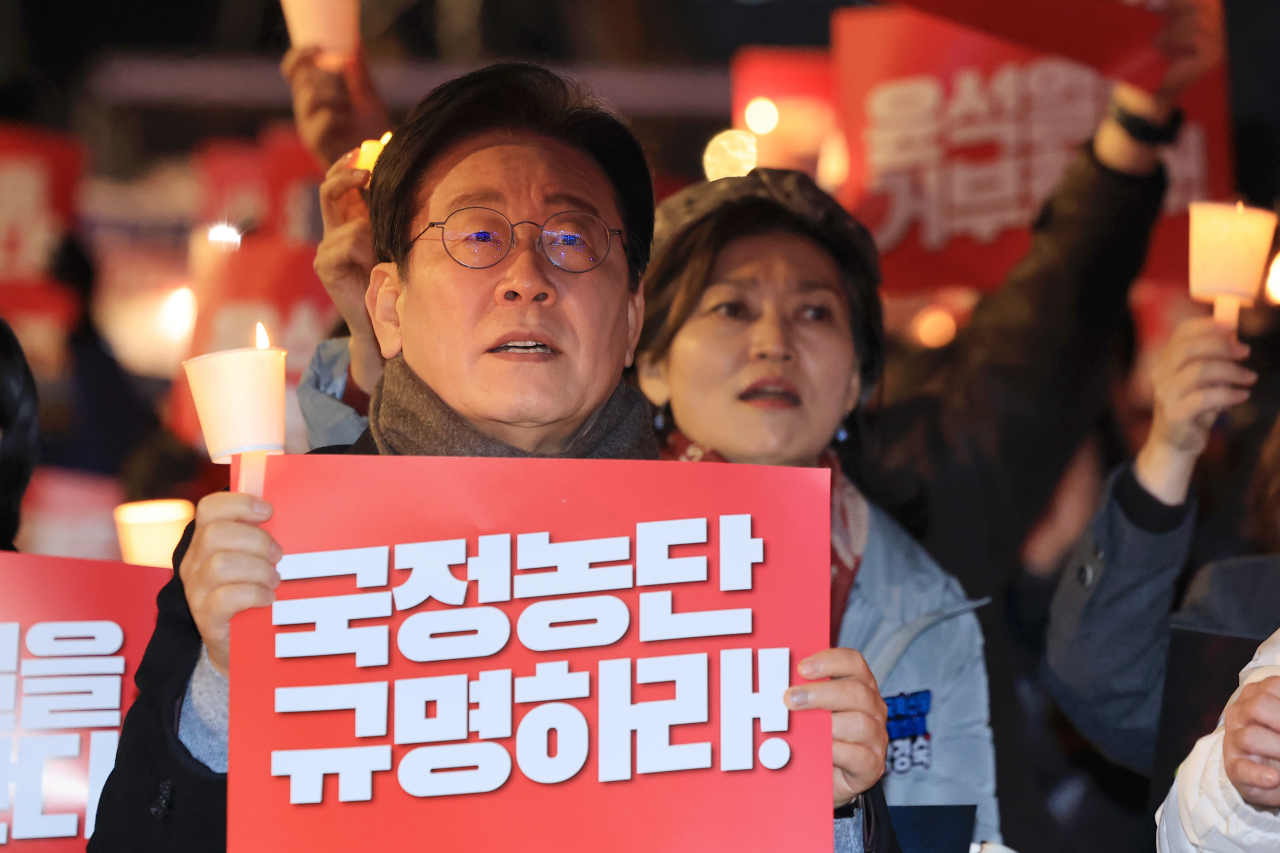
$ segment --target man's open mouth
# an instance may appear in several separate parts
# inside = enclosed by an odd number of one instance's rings
[[[492,353],[548,354],[554,354],[554,352],[548,345],[535,341],[512,341],[489,350]]]

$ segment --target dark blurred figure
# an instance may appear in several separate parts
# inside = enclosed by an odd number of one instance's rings
[[[79,316],[66,341],[67,358],[61,375],[49,379],[41,388],[43,400],[41,420],[45,435],[42,463],[112,476],[119,474],[125,458],[147,438],[161,429],[160,420],[147,399],[115,359],[91,318],[97,270],[85,250],[74,237],[65,238],[55,255],[51,270],[53,277],[71,290],[80,304]]]
[[[8,324],[0,319],[0,550],[15,551],[13,543],[19,527],[21,502],[36,463],[39,449],[39,423],[36,385],[19,342]]]

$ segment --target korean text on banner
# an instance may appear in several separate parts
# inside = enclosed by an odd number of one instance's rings
[[[78,853],[92,834],[99,793],[114,764],[121,723],[137,692],[133,679],[155,624],[157,592],[173,576],[170,570],[108,562],[0,553],[0,843],[18,853]]]
[[[832,20],[832,53],[838,105],[848,145],[848,179],[839,194],[842,203],[871,228],[880,251],[886,284],[894,289],[917,290],[953,284],[994,290],[1029,249],[1031,225],[1070,164],[1105,116],[1115,71],[1052,54],[910,8],[889,6],[840,9]],[[1223,71],[1218,67],[1181,97],[1187,117],[1177,142],[1161,151],[1168,182],[1163,214],[1153,234],[1143,278],[1184,287],[1187,279],[1187,206],[1193,201],[1230,195],[1232,178]],[[1113,0],[1088,0],[1087,6],[1106,6]],[[1104,28],[1095,33],[1100,40],[1115,35]]]
[[[276,508],[267,528],[286,551],[274,607],[241,613],[233,623],[227,849],[233,852],[417,848],[544,851],[831,850],[831,715],[788,712],[781,700],[800,660],[826,646],[830,574],[828,471],[751,466],[643,462],[326,456],[269,458],[266,497]]]

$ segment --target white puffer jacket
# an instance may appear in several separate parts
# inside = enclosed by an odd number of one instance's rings
[[[1245,802],[1227,776],[1223,763],[1224,728],[1220,719],[1218,729],[1199,740],[1188,757],[1179,768],[1175,782],[1158,814],[1158,850],[1162,853],[1271,853],[1280,849],[1280,815],[1274,811],[1257,809]],[[1280,630],[1259,647],[1252,661],[1240,672],[1240,687],[1280,674]]]

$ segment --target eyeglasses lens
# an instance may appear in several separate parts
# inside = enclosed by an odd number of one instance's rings
[[[603,221],[589,214],[572,212],[554,215],[544,226],[542,233],[542,249],[554,265],[569,272],[585,272],[595,268],[602,262],[609,249],[609,232]]]
[[[496,212],[478,208],[461,209],[449,216],[443,227],[443,239],[446,250],[453,259],[467,267],[482,269],[498,263],[506,254],[511,238],[511,227],[507,220]]]

